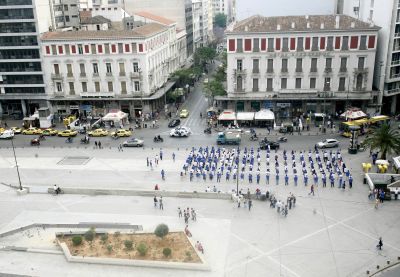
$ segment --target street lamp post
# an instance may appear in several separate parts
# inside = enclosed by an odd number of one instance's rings
[[[15,163],[16,168],[18,177],[19,185],[19,190],[21,191],[23,190],[20,176],[19,169],[16,156],[15,149],[13,142],[14,137],[13,139],[12,137],[11,141],[13,152]]]

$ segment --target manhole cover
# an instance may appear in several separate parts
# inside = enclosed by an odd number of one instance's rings
[[[56,164],[63,165],[83,165],[87,164],[90,160],[91,159],[90,157],[80,156],[68,156],[66,157],[65,157],[60,161]]]

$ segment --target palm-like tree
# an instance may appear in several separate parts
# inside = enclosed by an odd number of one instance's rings
[[[364,144],[372,150],[378,149],[381,154],[381,159],[386,159],[386,155],[394,152],[396,153],[400,152],[400,135],[398,131],[390,128],[389,124],[384,124],[379,128],[375,129],[371,135],[364,140]]]

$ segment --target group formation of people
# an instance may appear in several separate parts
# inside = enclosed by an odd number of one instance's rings
[[[289,151],[283,150],[282,155],[278,155],[276,151],[273,154],[270,149],[266,150],[265,154],[261,152],[260,148],[228,149],[220,147],[208,147],[192,148],[185,161],[181,175],[189,175],[189,181],[214,181],[218,183],[225,179],[225,182],[236,181],[237,177],[242,182],[246,181],[250,184],[255,183],[258,185],[262,184],[289,185],[290,182],[296,186],[302,181],[304,186],[312,185],[310,194],[314,194],[314,187],[320,184],[325,188],[329,182],[331,187],[346,188],[346,182],[351,189],[354,181],[350,171],[347,167],[343,160],[340,149],[334,150],[322,150],[317,148],[313,151]]]
[[[278,215],[279,214],[281,214],[286,217],[288,215],[288,211],[295,207],[296,203],[296,197],[291,193],[289,193],[289,195],[286,200],[286,202],[283,200],[277,200],[275,196],[273,194],[266,198],[269,199],[270,203],[270,207],[275,209],[276,207]]]

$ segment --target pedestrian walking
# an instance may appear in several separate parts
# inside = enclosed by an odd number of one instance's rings
[[[165,172],[163,168],[161,171],[161,174],[162,180],[165,180]]]
[[[149,164],[152,171],[153,169],[153,164],[151,159],[149,162]]]
[[[101,149],[101,141],[99,141],[98,144],[99,149]]]
[[[99,147],[98,146],[97,141],[95,141],[95,148]]]
[[[309,195],[312,194],[314,197],[314,186],[312,183],[310,190],[311,188]]]
[[[161,148],[160,150],[160,159],[162,162],[163,158],[163,152]]]
[[[157,205],[158,201],[156,196],[155,195],[153,200],[154,204],[154,207],[157,208]]]
[[[248,206],[249,212],[251,210],[252,206],[252,201],[250,198],[248,202]]]
[[[178,207],[178,217],[181,218],[182,216],[182,211],[180,207]]]
[[[159,203],[159,207],[162,211],[163,209],[163,201],[162,196],[160,196]]]
[[[349,187],[351,190],[353,183],[353,178],[351,174],[349,177],[349,181],[348,179],[349,183]]]
[[[172,156],[173,162],[175,162],[175,153],[173,151]]]
[[[380,236],[378,243],[378,245],[376,246],[378,250],[382,250],[383,244],[382,238]]]

